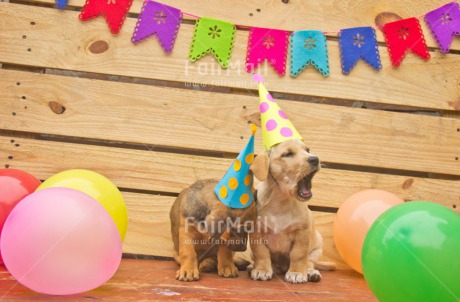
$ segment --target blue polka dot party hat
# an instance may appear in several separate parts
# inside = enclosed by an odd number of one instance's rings
[[[258,74],[254,74],[253,79],[258,82],[260,106],[262,135],[263,139],[264,149],[267,150],[273,146],[290,139],[298,139],[303,140],[303,139],[294,127],[284,112],[280,108],[263,84],[263,78]]]
[[[230,208],[235,208],[239,209],[248,207],[253,202],[253,174],[249,169],[254,157],[254,136],[257,128],[253,123],[251,126],[252,130],[252,134],[247,144],[237,157],[219,183],[215,186],[214,191],[220,201]]]

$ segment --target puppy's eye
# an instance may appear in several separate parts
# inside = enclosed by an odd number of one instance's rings
[[[284,153],[280,156],[283,157],[292,157],[293,155],[293,153],[291,152],[288,152]]]
[[[307,153],[310,153],[310,148],[306,148]]]

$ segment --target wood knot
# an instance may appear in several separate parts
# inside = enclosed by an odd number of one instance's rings
[[[402,185],[402,188],[405,190],[409,189],[413,184],[414,183],[414,179],[412,178],[407,179]]]
[[[448,105],[456,111],[460,111],[460,98],[459,100],[450,102],[449,100]]]
[[[243,116],[243,119],[247,121],[248,124],[254,124],[258,127],[261,127],[261,121],[260,112],[254,112],[256,113],[248,114]]]
[[[375,24],[378,26],[382,26],[388,23],[400,20],[402,20],[402,17],[394,13],[390,12],[382,12],[375,17]]]
[[[94,54],[98,54],[106,52],[109,48],[109,44],[105,41],[100,40],[92,43],[89,47],[89,51]]]
[[[57,114],[63,114],[65,112],[66,108],[64,106],[59,103],[55,101],[52,101],[48,103],[49,106],[52,111]]]

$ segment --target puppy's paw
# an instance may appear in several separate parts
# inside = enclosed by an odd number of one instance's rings
[[[191,281],[195,281],[199,280],[199,270],[196,268],[192,269],[188,269],[180,267],[182,268],[176,272],[176,279],[180,281],[187,281],[187,282]]]
[[[307,283],[309,280],[309,275],[305,273],[298,272],[294,272],[288,271],[285,275],[285,281],[296,284],[297,283]]]
[[[262,270],[255,268],[253,268],[250,273],[250,277],[254,280],[259,280],[264,281],[271,280],[273,275],[273,271],[271,270]]]
[[[319,282],[322,278],[322,276],[318,270],[312,269],[308,269],[308,281],[313,282]]]
[[[254,268],[253,264],[251,264],[247,266],[246,268],[247,274],[248,272],[249,277],[251,277],[251,273]]]
[[[230,278],[234,278],[238,276],[238,270],[236,266],[232,263],[231,264],[223,266],[218,266],[218,275],[223,277]]]
[[[213,257],[211,257],[204,259],[199,265],[199,271],[202,272],[213,272],[217,271],[217,259]]]

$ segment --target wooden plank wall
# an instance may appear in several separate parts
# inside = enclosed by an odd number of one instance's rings
[[[77,18],[84,0],[71,0],[67,10],[59,11],[53,7],[54,0],[22,0],[0,3],[0,166],[25,170],[43,180],[57,172],[73,168],[86,168],[105,174],[122,190],[128,207],[130,223],[123,250],[129,254],[171,257],[168,211],[176,195],[184,188],[199,179],[221,177],[248,138],[250,121],[257,121],[258,101],[256,86],[244,68],[248,30],[238,29],[230,68],[223,71],[209,54],[193,64],[187,60],[193,29],[193,18],[185,17],[172,55],[164,55],[156,39],[149,39],[136,46],[129,41],[143,0],[135,0],[119,36],[111,35],[102,17],[85,23]],[[455,39],[450,54],[441,55],[422,21],[432,59],[426,62],[409,53],[399,69],[392,69],[385,44],[379,43],[383,69],[378,73],[362,62],[347,76],[342,75],[336,35],[330,33],[328,40],[331,76],[325,79],[318,72],[308,69],[297,78],[279,77],[267,66],[261,67],[266,83],[314,153],[320,157],[325,166],[314,180],[314,198],[310,203],[315,212],[317,224],[325,239],[325,259],[332,259],[344,266],[333,244],[332,225],[337,209],[346,198],[359,190],[377,188],[393,192],[406,200],[430,200],[460,211],[460,39]],[[195,15],[218,18],[246,26],[275,27],[289,30],[314,29],[333,31],[348,27],[374,25],[386,16],[401,17],[419,16],[446,3],[440,0],[396,1],[324,1],[313,3],[302,1],[225,1],[163,1]],[[256,138],[256,151],[262,150],[260,134]],[[378,41],[383,42],[383,36],[378,31]]]

